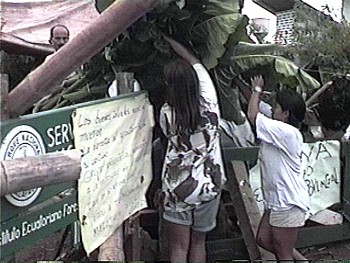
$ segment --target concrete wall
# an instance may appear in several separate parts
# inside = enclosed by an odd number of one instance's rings
[[[295,18],[294,11],[292,10],[287,10],[289,11],[285,11],[276,13],[277,20],[276,31],[276,42],[280,44],[290,44],[292,41],[293,26],[295,22]]]

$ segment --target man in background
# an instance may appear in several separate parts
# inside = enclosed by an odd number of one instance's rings
[[[67,27],[61,24],[60,24],[53,26],[50,30],[50,36],[49,43],[54,47],[56,51],[66,44],[69,40],[69,31]]]

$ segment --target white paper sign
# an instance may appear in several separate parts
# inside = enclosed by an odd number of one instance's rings
[[[75,141],[75,147],[83,151],[81,176],[78,183],[79,219],[81,223],[82,239],[85,250],[89,254],[103,243],[123,221],[136,212],[147,206],[145,194],[152,179],[151,159],[152,131],[154,125],[153,110],[145,93],[140,95],[111,101],[77,109],[73,116],[73,129]]]

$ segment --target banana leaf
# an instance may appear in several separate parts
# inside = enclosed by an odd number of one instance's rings
[[[243,17],[240,13],[236,13],[234,14],[220,15],[209,19],[195,26],[192,31],[192,35],[193,39],[206,39],[202,43],[198,43],[195,48],[199,54],[201,54],[202,63],[209,69],[213,68],[218,65],[218,61],[226,51],[225,45],[228,40],[230,35],[235,32],[237,28],[240,24]]]
[[[210,0],[206,6],[206,10],[204,13],[208,14],[212,16],[216,16],[226,14],[241,13],[243,6],[244,1],[240,0],[241,1],[223,0]]]
[[[242,55],[242,56],[231,57],[232,67],[236,69],[234,71],[239,75],[247,71],[260,66],[264,67],[269,65],[273,65],[273,70],[280,75],[278,81],[292,88],[299,86],[305,92],[311,89],[316,89],[320,87],[320,83],[291,61],[283,57],[271,55]],[[260,72],[261,75],[267,76],[272,72]]]
[[[231,57],[235,56],[248,55],[259,55],[268,54],[272,55],[275,54],[280,51],[284,50],[286,47],[282,45],[270,44],[257,44],[245,42],[239,42],[235,45],[230,47],[227,53],[224,58],[220,60],[220,64],[224,64],[229,65],[231,62]]]
[[[263,76],[265,80],[265,89],[272,91],[279,89],[281,85],[288,88],[295,88],[300,92],[305,92],[312,89],[316,89],[320,87],[320,83],[292,62],[286,58],[272,55],[243,55],[239,56],[232,56],[230,65],[227,65],[228,61],[213,70],[218,91],[222,114],[223,118],[241,124],[243,120],[239,113],[242,109],[241,107],[238,89],[238,85],[250,86],[250,78],[259,74]]]

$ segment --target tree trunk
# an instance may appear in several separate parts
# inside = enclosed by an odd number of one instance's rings
[[[81,65],[99,52],[120,33],[140,18],[144,14],[156,6],[160,0],[117,0],[94,21],[75,37],[60,49],[48,60],[31,73],[14,89],[10,92],[9,97],[10,113],[13,118],[25,112],[36,102],[45,96],[53,92],[55,87],[61,82],[72,72]]]
[[[80,177],[81,167],[80,161],[81,159],[81,152],[78,150],[71,150],[67,151],[57,152],[42,155],[18,158],[10,160],[5,160],[1,161],[0,168],[1,196],[21,191],[29,190],[34,188],[57,184],[76,180]]]

